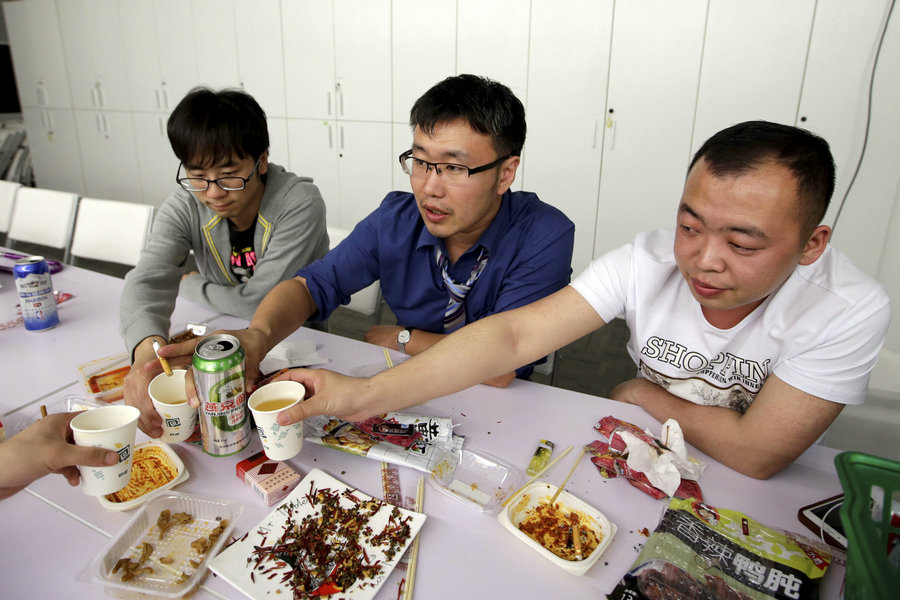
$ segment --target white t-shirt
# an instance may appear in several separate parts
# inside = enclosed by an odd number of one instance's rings
[[[571,284],[592,306],[604,321],[623,315],[632,334],[627,349],[644,376],[679,397],[698,404],[724,406],[745,412],[771,372],[793,387],[817,397],[844,404],[862,404],[870,375],[883,342],[890,317],[889,298],[881,286],[830,245],[812,265],[800,266],[782,286],[736,326],[726,330],[710,326],[676,266],[673,249],[674,229],[639,234],[633,243],[610,252],[591,263]]]

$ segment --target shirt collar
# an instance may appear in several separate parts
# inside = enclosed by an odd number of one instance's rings
[[[511,223],[511,193],[508,189],[501,197],[501,205],[495,217],[473,246],[466,251],[463,256],[478,250],[480,246],[484,246],[493,255],[499,242],[508,230]],[[417,250],[423,248],[432,248],[438,246],[446,253],[446,247],[442,239],[435,237],[423,224],[420,217],[421,230],[416,245]]]

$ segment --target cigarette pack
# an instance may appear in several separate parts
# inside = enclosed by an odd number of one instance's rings
[[[262,451],[238,463],[236,469],[237,475],[251,490],[265,501],[268,507],[281,501],[300,483],[301,477],[295,470],[283,462],[268,459]]]

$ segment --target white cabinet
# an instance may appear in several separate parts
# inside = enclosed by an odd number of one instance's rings
[[[237,61],[240,87],[255,98],[259,103],[268,117],[286,117],[284,64],[282,48],[281,23],[281,13],[279,0],[235,0],[235,35],[238,52]],[[283,163],[287,160],[284,156]]]
[[[182,18],[190,18],[193,25],[191,35],[194,41],[197,69],[197,84],[216,89],[239,86],[238,55],[235,34],[235,9],[232,1],[212,0],[191,0],[189,14],[186,7],[180,11],[185,13]]]
[[[607,91],[609,44],[613,15],[613,1],[582,0],[566,4],[572,12],[560,11],[555,0],[532,0],[531,35],[528,80],[528,131],[519,176],[523,189],[537,193],[542,200],[560,209],[576,224],[573,269],[576,274],[585,268],[593,256],[594,226],[597,216],[597,199],[602,152],[602,129]],[[592,60],[583,60],[582,56],[591,56]],[[573,21],[572,14],[580,17]]]
[[[756,0],[752,3],[741,0],[718,0],[709,3],[702,69],[697,102],[692,149],[696,150],[712,135],[723,128],[743,121],[761,119],[782,123],[793,124],[796,118],[816,0],[797,0],[793,2],[778,0]]]
[[[288,117],[327,119],[335,119],[334,106],[335,83],[333,30],[334,19],[330,0],[295,0],[282,4],[282,30],[287,113]]]
[[[456,0],[434,0],[427,2],[416,0],[394,0],[392,23],[392,61],[393,99],[392,120],[397,123],[408,123],[411,109],[416,100],[436,83],[456,73]],[[428,23],[428,27],[423,27],[422,23]]]
[[[594,250],[595,257],[631,241],[638,232],[673,226],[677,207],[691,153],[691,140],[707,9],[705,0],[694,0],[672,3],[665,0],[617,3],[612,37],[608,96],[604,126],[602,170],[600,175]]]
[[[529,12],[520,0],[458,0],[457,41],[457,72],[483,75],[507,85],[521,99],[526,98],[527,90],[529,27]],[[577,12],[558,8],[559,13],[568,14],[573,20],[581,18]]]
[[[131,113],[126,112],[74,110],[74,115],[85,185],[84,194],[91,197],[138,202],[143,202],[144,198],[140,183],[140,171],[137,160],[137,153]]]
[[[876,51],[889,3],[884,0],[860,0],[851,4],[838,0],[819,0],[816,5],[815,24],[812,34],[796,125],[809,129],[828,141],[836,164],[836,189],[824,223],[833,226],[862,150],[868,103],[860,100],[868,97],[868,89]]]
[[[119,25],[116,0],[64,0],[57,3],[57,7],[72,97],[72,107],[79,109],[130,110],[131,106],[127,74],[123,51],[123,42]]]
[[[66,108],[71,106],[66,64],[62,44],[58,17],[54,0],[29,0],[16,2],[2,2],[20,100],[23,107],[39,107]]]
[[[139,170],[139,182],[143,197],[143,202],[159,206],[176,188],[176,173],[179,162],[172,151],[166,132],[167,115],[162,113],[133,112],[132,116],[134,135],[136,141],[136,154]]]
[[[342,226],[340,217],[337,145],[337,123],[313,119],[287,119],[288,144],[290,155],[290,170],[299,175],[312,177],[327,204],[327,223],[332,226]]]
[[[70,109],[31,108],[27,106],[23,108],[23,119],[28,135],[28,139],[35,176],[35,183],[39,187],[83,194],[85,190],[73,114]]]

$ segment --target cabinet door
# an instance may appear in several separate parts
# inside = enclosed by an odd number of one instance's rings
[[[269,160],[290,170],[290,159],[287,129],[287,120],[283,118],[279,118],[267,117],[270,144],[269,151]]]
[[[692,147],[694,151],[713,134],[726,127],[742,121],[760,119],[793,125],[796,117],[816,0],[799,0],[792,2],[777,0],[757,0],[751,3],[740,0],[720,0],[710,3]]]
[[[130,95],[116,0],[65,0],[57,4],[74,108],[127,110],[131,108]]]
[[[64,108],[70,106],[71,100],[56,6],[54,0],[29,0],[17,2],[2,2],[12,57],[20,100],[23,107],[47,107]]]
[[[397,123],[408,123],[410,111],[415,101],[436,83],[456,73],[456,0],[435,0],[425,3],[418,0],[393,0],[392,34],[393,94],[392,120]]]
[[[674,226],[677,204],[680,197],[690,156],[692,130],[701,61],[707,6],[706,0],[694,0],[672,3],[664,0],[637,3],[616,3],[612,40],[608,98],[604,126],[603,152],[593,257],[597,257],[632,240],[638,232]]]
[[[289,169],[298,175],[312,177],[322,195],[327,207],[327,224],[340,227],[340,204],[338,174],[337,127],[336,122],[310,119],[287,119],[287,131],[290,162]]]
[[[281,31],[281,14],[279,0],[235,0],[235,19],[238,66],[241,88],[254,97],[269,117],[286,117],[285,104],[285,81]]]
[[[335,64],[336,107],[338,119],[381,121],[387,122],[391,120],[391,0],[334,0]]]
[[[159,48],[157,42],[156,16],[153,2],[135,2],[131,0],[118,0],[119,27],[124,41],[123,53],[127,74],[127,81],[131,94],[131,109],[138,111],[166,111],[162,91]]]
[[[340,211],[340,227],[351,229],[378,206],[391,187],[392,160],[391,123],[353,122],[338,122],[338,139]]]
[[[131,113],[75,110],[74,115],[86,189],[85,194],[93,197],[138,202],[143,202],[144,198],[140,182],[140,170],[138,164],[132,117]]]
[[[882,0],[859,0],[852,4],[836,0],[818,0],[806,67],[797,125],[808,129],[822,136],[829,144],[836,163],[836,188],[824,222],[832,227],[860,156],[866,125],[868,89],[878,42],[889,2]]]
[[[587,266],[593,256],[594,226],[597,216],[597,200],[602,151],[602,132],[609,64],[609,41],[612,26],[613,0],[583,0],[567,3],[568,11],[560,11],[555,0],[533,0],[528,81],[528,133],[519,178],[524,189],[537,193],[542,200],[560,209],[576,224],[573,270],[577,273]]]
[[[72,111],[67,109],[40,109],[23,107],[23,119],[27,132],[36,187],[85,194],[85,189],[81,166],[78,142]]]
[[[177,189],[176,174],[179,162],[172,151],[166,132],[166,114],[134,112],[132,116],[135,139],[141,141],[136,146],[136,153],[140,174],[141,191],[145,202],[159,206]]]
[[[159,54],[160,74],[162,78],[160,91],[162,111],[170,112],[190,89],[200,84],[195,47],[196,29],[191,5],[181,0],[154,0],[157,46]],[[204,22],[204,28],[214,26],[209,22]]]
[[[197,62],[198,83],[215,89],[239,86],[239,77],[236,45],[235,40],[235,13],[233,1],[211,0],[192,0],[191,5],[193,23],[192,34],[194,39]]]
[[[391,172],[392,180],[392,189],[405,191],[411,193],[412,189],[409,177],[401,169],[398,158],[400,154],[411,148],[413,135],[408,124],[393,123],[392,128],[392,141],[393,145],[391,154],[393,159]]]
[[[282,33],[284,53],[284,75],[287,116],[320,119],[334,119],[334,100],[335,90],[333,16],[331,0],[294,0],[282,3]]]
[[[457,73],[468,73],[485,76],[507,85],[524,104],[526,98],[529,31],[529,12],[519,0],[458,0],[457,55]],[[561,8],[559,12],[575,16]]]

